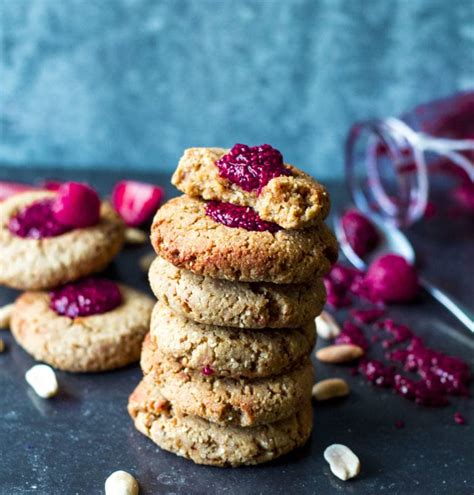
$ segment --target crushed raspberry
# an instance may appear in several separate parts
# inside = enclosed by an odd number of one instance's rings
[[[100,199],[96,191],[86,184],[74,182],[63,183],[58,189],[56,198],[53,203],[52,207],[56,220],[64,225],[74,228],[84,228],[93,226],[99,223],[101,203]]]
[[[122,296],[119,287],[115,282],[103,279],[90,278],[68,284],[54,290],[50,293],[51,301],[50,306],[57,314],[71,318],[82,317],[105,313],[112,310],[122,304]]]
[[[156,212],[159,207],[164,195],[164,191],[161,187],[151,184],[135,181],[129,181],[125,180],[116,184],[112,193],[112,204],[127,225],[133,227],[137,227],[148,221]]]
[[[368,218],[358,211],[354,209],[351,209],[344,214],[341,219],[341,223],[346,240],[358,256],[363,257],[371,252],[376,248],[380,241],[380,236],[375,226]]]
[[[370,360],[364,360],[359,363],[359,372],[370,382],[379,387],[387,388],[391,388],[394,383],[394,375],[395,369],[394,367],[385,365],[384,363],[375,359]]]
[[[466,421],[462,414],[459,412],[455,412],[454,415],[454,420],[456,424],[461,425],[467,424],[466,423]]]
[[[375,322],[385,314],[385,310],[382,308],[369,308],[367,309],[353,309],[350,313],[353,318],[358,322],[362,324],[369,324]]]
[[[291,175],[291,172],[284,166],[282,154],[271,146],[267,144],[252,147],[242,144],[235,144],[229,153],[220,158],[216,163],[220,176],[225,178],[247,192],[254,191],[260,192],[265,185],[273,178],[283,175]]]
[[[367,350],[369,346],[366,338],[364,334],[360,328],[352,323],[346,320],[343,325],[340,335],[335,339],[335,343],[339,345],[345,344],[349,344],[358,346],[365,350]]]
[[[276,232],[282,229],[277,224],[262,220],[255,210],[249,207],[239,206],[230,203],[226,203],[215,201],[210,201],[206,206],[206,214],[215,221],[231,228],[242,228],[251,231],[263,231]]]
[[[327,300],[328,304],[335,308],[343,308],[351,305],[351,301],[350,294],[351,294],[353,285],[363,280],[363,272],[340,264],[335,264],[327,275],[324,276],[324,282],[327,294]]]
[[[411,265],[401,256],[393,254],[387,254],[376,259],[369,267],[362,285],[366,288],[372,300],[380,300],[386,302],[407,302],[413,300],[418,293],[419,289],[418,275],[415,268]]]
[[[207,365],[204,365],[201,371],[203,375],[208,376],[212,376],[214,373],[214,371],[211,366]]]
[[[71,230],[70,226],[65,225],[58,221],[53,211],[54,199],[46,199],[35,202],[23,208],[9,220],[8,228],[11,233],[23,238],[34,239],[40,239],[58,236]]]

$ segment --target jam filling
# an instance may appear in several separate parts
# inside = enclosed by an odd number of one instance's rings
[[[8,225],[9,231],[13,234],[23,238],[38,239],[53,237],[63,234],[71,230],[72,228],[63,224],[57,220],[53,210],[54,199],[45,199],[31,204],[23,208],[14,216],[10,220]]]
[[[256,191],[260,193],[263,187],[273,178],[284,175],[291,175],[291,172],[284,166],[282,154],[278,150],[267,144],[252,147],[242,144],[235,144],[229,153],[220,158],[216,164],[219,169],[220,176],[239,186],[242,189],[247,192]]]
[[[112,281],[101,279],[89,278],[79,281],[70,283],[54,290],[50,293],[51,301],[50,306],[58,315],[67,316],[71,318],[82,317],[106,313],[121,305],[122,301],[122,296],[118,285]]]
[[[206,206],[206,214],[216,222],[220,223],[228,227],[235,228],[242,228],[251,231],[268,231],[274,233],[281,229],[277,224],[262,220],[255,210],[249,207],[240,206],[229,203],[225,203],[216,201],[210,201]]]

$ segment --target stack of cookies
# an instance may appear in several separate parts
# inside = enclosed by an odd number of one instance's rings
[[[163,448],[199,463],[234,466],[268,461],[304,444],[310,436],[312,424],[311,391],[314,380],[310,354],[316,339],[314,319],[322,310],[326,296],[322,278],[337,258],[337,241],[323,222],[329,210],[329,200],[326,190],[306,174],[283,162],[281,154],[269,145],[254,147],[235,145],[231,151],[217,148],[194,148],[186,151],[173,177],[173,183],[185,194],[168,202],[157,212],[152,227],[152,243],[157,255],[149,271],[150,284],[158,300],[153,312],[150,331],[143,346],[141,364],[145,376],[129,399],[129,411],[138,429]]]

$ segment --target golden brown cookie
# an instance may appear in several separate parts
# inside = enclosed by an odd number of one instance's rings
[[[122,304],[116,308],[105,313],[84,317],[71,318],[59,315],[49,307],[51,299],[49,292],[25,292],[16,301],[11,320],[11,331],[18,343],[37,360],[45,362],[56,368],[73,372],[94,372],[118,368],[139,360],[142,342],[148,330],[153,303],[151,298],[125,285],[119,284],[123,300]]]
[[[186,415],[176,410],[161,394],[151,377],[145,377],[130,396],[128,409],[136,428],[163,449],[192,460],[196,463],[220,466],[252,465],[270,461],[305,444],[310,436],[312,428],[312,408],[309,401],[302,402],[297,412],[288,418],[271,424],[248,428],[229,426],[224,427],[214,423],[210,423],[200,418]]]
[[[40,239],[29,239],[16,236],[9,231],[8,226],[10,219],[22,208],[39,200],[54,197],[55,193],[42,191],[18,194],[0,203],[0,283],[16,289],[35,290],[51,288],[103,270],[121,249],[124,241],[124,224],[118,215],[107,202],[102,204],[100,222],[95,226],[79,229],[75,229],[58,236]]]
[[[144,373],[152,376],[164,397],[172,403],[174,408],[189,415],[198,416],[214,423],[246,427],[273,422],[293,415],[300,405],[311,397],[311,391],[314,380],[313,367],[308,357],[298,367],[284,374],[255,380],[222,378],[213,375],[213,371],[206,369],[201,372],[189,370],[170,361],[162,360],[155,354],[149,340],[145,340],[142,351],[141,364]]]
[[[150,331],[151,340],[146,348],[150,350],[156,360],[174,361],[184,368],[197,371],[212,370],[214,376],[237,378],[263,378],[288,372],[312,352],[316,339],[316,333],[314,320],[307,323],[304,327],[295,329],[276,329],[250,330],[200,324],[194,322],[174,313],[161,302],[158,302],[153,310]]]
[[[216,162],[230,151],[227,148],[187,148],[181,158],[177,169],[172,178],[172,182],[179,190],[188,195],[202,198],[206,200],[216,200],[244,206],[249,206],[256,210],[263,220],[273,222],[286,229],[299,229],[311,227],[316,225],[326,218],[330,207],[329,196],[325,188],[311,177],[300,170],[290,165],[284,165],[289,174],[273,178],[259,191],[246,191],[234,183],[220,175]]]
[[[253,282],[270,282],[278,284],[303,283],[313,282],[319,277],[328,272],[332,264],[337,260],[338,248],[336,239],[327,226],[322,223],[315,227],[306,230],[250,231],[243,228],[228,227],[211,219],[205,212],[206,205],[204,201],[186,196],[180,196],[169,201],[159,209],[153,221],[151,239],[156,253],[174,265],[191,271],[195,274],[234,281]]]
[[[161,257],[157,257],[150,268],[149,279],[153,291],[157,298],[177,313],[191,320],[206,324],[245,328],[293,328],[300,327],[320,314],[326,301],[326,291],[321,278],[307,284],[291,284],[281,285],[266,283],[233,282],[197,275],[189,271],[176,267]]]

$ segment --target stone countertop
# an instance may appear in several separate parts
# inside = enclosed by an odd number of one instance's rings
[[[460,494],[473,493],[472,456],[474,414],[472,399],[453,399],[446,408],[421,408],[387,391],[374,388],[350,373],[350,368],[329,366],[315,363],[318,379],[334,376],[344,377],[350,383],[351,393],[346,400],[316,406],[314,430],[311,441],[304,448],[266,465],[234,469],[223,469],[199,466],[161,450],[134,429],[126,410],[127,397],[141,378],[138,366],[101,374],[73,374],[58,372],[61,394],[49,401],[38,398],[24,381],[24,373],[35,362],[16,345],[8,332],[1,329],[0,336],[6,343],[6,351],[0,355],[0,416],[2,420],[0,431],[0,495],[27,494],[58,495],[103,493],[105,479],[115,470],[122,469],[134,474],[141,484],[140,495],[157,494],[195,495],[200,494],[304,494],[325,493]],[[462,219],[441,223],[434,219],[415,228],[409,233],[419,253],[426,275],[443,286],[466,304],[472,304],[474,280],[465,267],[472,266],[472,226]],[[474,365],[473,340],[447,312],[425,293],[416,304],[391,307],[388,314],[396,320],[408,324],[432,346],[459,356]],[[332,475],[322,455],[324,448],[333,443],[342,443],[351,447],[361,459],[362,470],[358,479],[343,483]],[[137,260],[149,247],[126,248],[108,270],[108,275],[149,292],[146,276],[139,271]],[[41,178],[64,178],[65,174],[55,171],[1,168],[0,179],[34,181]],[[74,180],[88,180],[105,194],[120,177],[113,173],[80,172],[74,174]],[[343,204],[345,195],[341,185],[330,185],[335,207]],[[0,305],[13,301],[16,292],[1,288]],[[464,426],[456,425],[453,418],[454,411],[460,411],[469,423]],[[167,185],[169,178],[150,174],[141,178]],[[396,429],[396,420],[404,420],[406,428]]]

